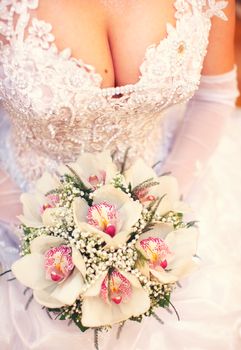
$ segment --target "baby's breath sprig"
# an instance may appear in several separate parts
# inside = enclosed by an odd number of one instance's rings
[[[162,307],[162,308],[166,308],[169,306],[171,293],[172,292],[175,285],[173,284],[163,284],[163,285],[155,281],[151,281],[149,280],[144,287],[148,293],[151,301],[150,308],[143,314],[142,314],[137,317],[131,317],[130,320],[140,322],[142,321],[144,317],[149,317],[153,315],[157,308]]]
[[[33,228],[27,227],[24,225],[21,226],[22,235],[20,241],[20,255],[23,256],[30,253],[30,245],[31,241],[40,235],[40,229],[38,228]]]
[[[171,224],[173,225],[174,229],[182,228],[186,227],[186,225],[183,221],[183,213],[171,211],[166,214],[162,216],[155,214],[154,219],[153,221],[158,222],[164,223]]]
[[[65,205],[67,201],[67,203],[71,204],[74,198],[77,197],[81,197],[85,199],[90,206],[92,204],[92,200],[91,196],[92,192],[92,189],[87,188],[84,184],[82,187],[82,183],[81,181],[77,181],[75,177],[70,175],[64,175],[62,178],[62,184],[61,191],[59,195],[62,200],[60,201],[58,205],[61,206]]]
[[[112,180],[111,183],[115,188],[119,188],[120,189],[125,193],[132,197],[131,183],[127,184],[125,178],[122,173],[117,173]]]
[[[73,175],[71,176],[66,174],[65,176],[70,178],[74,183],[75,184],[76,184],[78,188],[82,189],[84,191],[88,191],[88,189],[82,180],[76,172],[70,165],[66,165],[66,166]]]
[[[81,309],[82,305],[82,301],[81,299],[77,299],[74,304],[70,306],[66,306],[59,308],[55,309],[47,308],[47,312],[56,319],[63,320],[73,321],[78,327],[82,332],[84,332],[89,329],[88,327],[84,327],[81,322],[82,313]]]

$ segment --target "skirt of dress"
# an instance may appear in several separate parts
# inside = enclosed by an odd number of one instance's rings
[[[241,349],[241,282],[240,278],[241,262],[241,112],[237,113],[231,120],[230,125],[217,151],[210,162],[205,175],[193,191],[189,199],[192,206],[200,223],[200,236],[198,254],[202,260],[200,269],[182,282],[182,288],[177,288],[173,294],[172,301],[180,315],[181,320],[179,323],[174,314],[162,309],[157,310],[157,314],[164,323],[158,321],[153,317],[145,319],[141,324],[128,321],[120,331],[116,325],[111,331],[99,334],[98,341],[100,350],[126,350],[178,350],[236,350]],[[82,334],[75,325],[63,321],[51,320],[41,306],[33,300],[28,303],[31,297],[31,292],[15,280],[9,281],[11,274],[1,277],[0,284],[0,350],[64,350],[70,348],[74,350],[91,350],[96,348],[94,333],[91,329]],[[18,243],[8,226],[0,225],[0,260],[2,264],[2,271],[7,270],[13,261],[18,258]]]

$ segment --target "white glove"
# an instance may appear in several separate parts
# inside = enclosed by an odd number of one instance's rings
[[[216,147],[225,128],[227,122],[234,109],[236,97],[238,96],[236,67],[228,73],[212,76],[202,76],[201,79],[199,89],[188,103],[184,117],[179,128],[174,138],[170,153],[167,157],[161,170],[162,173],[167,172],[171,172],[179,181],[181,192],[185,197],[189,192],[192,186],[200,173],[200,169],[204,169],[206,164]]]

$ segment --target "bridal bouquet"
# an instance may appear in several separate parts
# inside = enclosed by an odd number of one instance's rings
[[[19,217],[22,223],[23,236],[22,243],[21,258],[12,265],[12,272],[21,283],[33,290],[33,296],[38,303],[45,307],[47,312],[62,320],[72,320],[83,331],[89,328],[106,328],[129,319],[140,322],[144,316],[151,316],[158,307],[167,307],[171,304],[170,295],[179,279],[189,273],[194,267],[197,242],[197,230],[192,223],[184,223],[183,214],[187,206],[179,199],[178,186],[175,178],[168,175],[157,177],[153,169],[149,167],[140,159],[128,171],[119,171],[108,152],[93,154],[82,154],[75,163],[60,167],[55,174],[44,173],[41,179],[37,181],[34,192],[23,194],[21,198],[23,205],[23,215]]]

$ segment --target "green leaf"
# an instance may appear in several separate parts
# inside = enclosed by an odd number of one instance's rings
[[[80,320],[79,319],[79,314],[78,316],[74,315],[71,317],[71,318],[77,327],[83,332],[84,332],[90,328],[88,327],[83,326]],[[78,321],[80,322],[77,322]]]
[[[132,186],[130,182],[129,181],[128,188],[131,194],[132,190]]]
[[[142,316],[136,317],[135,318],[134,316],[130,318],[131,321],[135,321],[139,323],[143,322],[142,321]]]
[[[168,307],[170,303],[170,294],[166,295],[165,296],[165,297],[159,300],[158,305],[163,308]]]
[[[186,226],[188,228],[192,227],[196,227],[198,222],[199,221],[191,221],[187,223]]]
[[[138,191],[143,189],[147,189],[151,187],[159,185],[159,182],[154,180],[154,178],[150,178],[146,180],[141,183],[135,187],[134,187],[133,191],[134,193]]]
[[[66,179],[70,179],[75,184],[82,190],[87,192],[91,192],[89,188],[87,188],[82,180],[72,167],[68,165],[66,165],[66,166],[74,176],[71,176],[67,174],[64,175]]]
[[[123,174],[125,170],[126,166],[126,162],[127,162],[128,155],[130,148],[131,147],[128,147],[125,152],[123,162],[121,165],[120,173]]]

